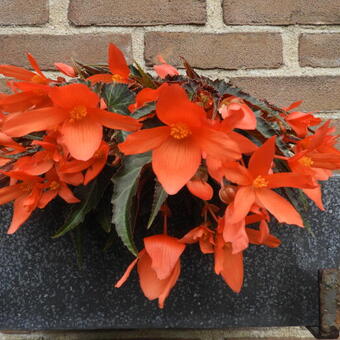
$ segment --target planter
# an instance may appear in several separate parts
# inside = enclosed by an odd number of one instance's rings
[[[101,250],[104,240],[98,228],[93,228],[86,240],[83,270],[78,269],[71,239],[67,236],[56,240],[50,237],[63,220],[62,211],[63,205],[53,204],[43,211],[35,214],[19,232],[10,236],[5,234],[12,213],[9,206],[1,207],[0,214],[2,223],[0,257],[1,268],[0,295],[0,329],[24,330],[57,329],[122,329],[151,328],[216,328],[250,326],[289,326],[298,325],[319,326],[319,314],[318,269],[337,267],[340,261],[340,176],[334,176],[323,186],[326,212],[321,212],[310,203],[309,217],[315,237],[306,231],[294,226],[272,225],[272,232],[283,241],[279,248],[251,247],[245,252],[245,281],[241,294],[234,294],[219,277],[213,274],[212,257],[203,255],[194,247],[188,247],[182,257],[182,271],[179,281],[167,300],[165,310],[158,309],[156,301],[147,301],[139,289],[136,272],[122,288],[116,290],[113,286],[133,258],[117,239],[115,248],[105,254]]]

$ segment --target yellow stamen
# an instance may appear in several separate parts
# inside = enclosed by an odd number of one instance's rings
[[[52,181],[50,185],[49,184],[49,189],[52,190],[56,190],[60,187],[60,183],[59,183],[56,181]]]
[[[41,84],[41,83],[45,83],[47,81],[44,79],[39,75],[35,75],[31,78],[31,82]]]
[[[300,164],[307,167],[311,167],[314,163],[314,162],[310,157],[304,156],[298,160]]]
[[[190,129],[184,124],[178,123],[171,125],[170,135],[174,138],[177,139],[183,139],[191,135],[192,133]]]
[[[79,106],[75,106],[69,113],[70,113],[70,122],[74,122],[82,119],[86,117],[87,115],[87,109],[86,107],[82,105],[77,105]]]
[[[118,74],[114,74],[113,76],[112,74],[112,81],[115,82],[119,82],[123,80],[124,78]]]
[[[256,188],[260,188],[267,187],[269,183],[263,176],[259,175],[258,175],[253,182],[253,186]]]

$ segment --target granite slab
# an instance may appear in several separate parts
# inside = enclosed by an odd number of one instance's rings
[[[233,293],[213,271],[212,257],[200,254],[196,246],[188,247],[182,257],[182,273],[163,310],[158,309],[156,301],[147,301],[139,288],[137,274],[133,273],[127,283],[118,290],[113,286],[133,258],[118,240],[110,251],[103,252],[104,236],[92,221],[85,243],[84,265],[81,270],[77,265],[72,241],[68,235],[60,239],[52,239],[51,235],[62,223],[66,207],[58,202],[37,213],[14,235],[5,234],[11,215],[11,207],[7,205],[0,208],[0,329],[23,330],[95,329],[190,328],[202,329],[231,327],[318,325],[318,269],[340,267],[340,176],[334,176],[323,187],[326,212],[321,212],[310,202],[309,217],[314,235],[294,226],[271,224],[271,231],[282,240],[282,245],[275,250],[260,246],[251,246],[245,253],[245,265],[246,269],[244,287],[240,294]]]

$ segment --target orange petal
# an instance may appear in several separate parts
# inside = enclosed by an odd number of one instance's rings
[[[61,183],[61,185],[58,192],[59,196],[68,203],[77,203],[81,201],[76,197],[75,197],[73,193],[65,183]]]
[[[257,189],[256,192],[256,198],[260,205],[266,209],[280,222],[290,224],[294,224],[303,227],[303,223],[302,219],[300,215],[292,205],[285,199],[275,192],[271,190],[267,189]]]
[[[226,245],[224,249],[224,256],[223,269],[221,273],[222,276],[225,281],[234,292],[239,293],[243,284],[244,269],[243,264],[243,251],[235,254],[232,253],[232,249],[230,245]]]
[[[25,199],[26,201],[27,196],[22,196],[15,200],[13,207],[13,215],[11,223],[7,232],[7,234],[12,234],[16,232],[19,228],[30,216],[32,212],[32,210],[28,208],[24,204]]]
[[[63,144],[65,144],[71,155],[76,159],[86,161],[92,157],[98,148],[101,143],[102,137],[102,126],[91,118],[87,117],[85,118],[74,122],[66,121],[61,129],[62,139]]]
[[[294,173],[276,173],[271,175],[265,176],[268,181],[268,188],[290,187],[297,188],[315,188],[315,183],[312,178],[312,177],[305,175]]]
[[[109,46],[108,55],[109,53],[109,68],[111,72],[113,75],[117,74],[123,77],[124,78],[128,78],[130,73],[130,70],[128,66],[125,58],[122,52],[118,47],[111,43]]]
[[[165,126],[160,127],[152,128],[138,131],[127,136],[127,138],[124,142],[119,144],[118,146],[121,152],[127,155],[142,153],[149,151],[158,147],[169,137],[170,131],[169,127]]]
[[[70,77],[76,77],[76,73],[73,67],[69,65],[62,63],[54,63],[54,66],[61,72],[66,75]]]
[[[144,294],[149,300],[153,300],[159,297],[164,291],[171,276],[170,275],[167,279],[161,280],[157,277],[156,273],[151,267],[152,260],[150,256],[146,252],[140,256],[137,265],[137,270],[139,275],[140,285],[142,290]]]
[[[10,115],[8,117],[5,121],[2,128],[3,132],[13,137],[19,137],[23,136],[32,132],[36,132],[56,128],[65,118],[65,112],[57,108],[53,107],[48,107],[39,109],[36,110],[28,111],[16,114]]]
[[[90,81],[92,84],[101,83],[112,83],[113,81],[112,74],[96,74],[87,78],[86,80]]]
[[[235,223],[240,221],[244,219],[249,212],[252,206],[255,202],[255,193],[253,188],[249,186],[244,186],[246,187],[241,187],[237,190],[234,201],[234,208],[230,217],[229,215],[229,223]]]
[[[29,53],[27,53],[27,56],[28,60],[32,67],[40,77],[44,80],[48,81],[48,80],[41,71],[41,70],[35,58]]]
[[[128,267],[123,275],[120,279],[115,285],[116,288],[120,288],[126,281],[131,273],[136,264],[139,259],[140,258],[135,258]],[[139,257],[142,256],[142,252],[145,252],[143,251],[139,253]]]
[[[164,123],[168,125],[179,123],[184,124],[191,128],[197,128],[202,126],[202,121],[206,116],[203,108],[196,104],[191,102],[188,97],[184,89],[178,84],[174,84],[163,88],[160,94],[156,107],[156,112],[159,119]]]
[[[205,153],[210,156],[219,159],[240,159],[241,155],[238,144],[234,141],[224,132],[209,128],[205,127],[199,130],[199,132],[194,134],[195,141]]]
[[[179,73],[177,69],[171,65],[166,63],[164,59],[161,57],[159,57],[160,62],[162,62],[162,65],[154,65],[154,69],[160,78],[164,79],[167,76],[172,76],[179,75]]]
[[[104,126],[113,129],[117,129],[127,131],[133,131],[138,130],[141,126],[141,124],[135,119],[131,117],[98,109],[92,109],[90,112],[94,119]]]
[[[190,137],[181,140],[177,140],[174,138],[170,137],[152,152],[152,167],[159,181],[167,193],[172,195],[177,193],[195,174],[201,162],[201,153],[200,148],[195,145]]]
[[[249,243],[247,235],[245,229],[245,221],[244,219],[240,221],[235,223],[231,223],[229,219],[233,212],[234,206],[233,204],[229,204],[226,211],[225,218],[225,222],[223,232],[223,238],[226,243],[229,242],[232,244],[232,253],[234,254],[242,251],[247,248]]]
[[[241,152],[246,154],[251,153],[257,150],[258,148],[258,146],[244,136],[236,132],[232,131],[228,133],[228,135],[231,139],[237,143],[239,148]]]
[[[95,92],[91,91],[90,88],[83,84],[70,84],[65,86],[53,87],[50,92],[49,95],[54,104],[59,107],[69,110],[77,106],[84,106],[87,108],[96,108],[98,105],[100,100],[98,96]]]
[[[181,243],[178,239],[165,235],[156,235],[144,238],[145,249],[152,261],[152,268],[155,272],[158,278],[158,279],[162,280],[168,278],[173,270],[185,248],[185,244]]]
[[[14,200],[21,196],[23,193],[20,189],[20,184],[13,184],[15,185],[5,186],[7,187],[0,188],[0,204],[4,204]]]
[[[320,185],[319,184],[316,188],[310,189],[303,189],[303,191],[310,199],[314,201],[314,202],[320,210],[325,210],[322,200],[322,194]]]
[[[36,74],[32,72],[20,67],[9,65],[0,65],[0,74],[2,74],[7,77],[11,77],[15,78],[19,80],[27,81],[31,81],[32,77],[36,76],[34,75]]]
[[[167,280],[167,282],[162,292],[159,296],[158,298],[159,302],[159,308],[164,308],[164,303],[166,299],[170,293],[171,290],[175,285],[179,277],[180,273],[180,262],[178,261],[175,266],[172,272],[170,277]]]
[[[203,200],[211,200],[213,196],[213,189],[207,182],[200,180],[192,180],[187,183],[187,187],[190,192],[194,195]]]
[[[38,203],[38,208],[43,209],[47,206],[48,202],[49,203],[57,196],[58,192],[55,190],[50,190],[43,192],[40,199]]]
[[[223,271],[224,255],[224,251],[223,249],[225,244],[222,234],[218,233],[217,232],[215,241],[216,243],[215,247],[214,262],[214,270],[217,275],[218,275]],[[224,223],[222,218],[220,221],[220,222]]]
[[[264,143],[258,150],[254,152],[250,159],[248,167],[249,170],[253,175],[255,177],[258,175],[267,175],[272,166],[273,157],[274,157],[275,146],[276,136],[273,136]]]
[[[251,175],[247,169],[236,162],[229,162],[225,164],[223,173],[226,178],[232,182],[241,185],[249,185],[252,183],[252,179]]]

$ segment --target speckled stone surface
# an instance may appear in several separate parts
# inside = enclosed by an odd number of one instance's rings
[[[260,246],[252,246],[245,252],[245,264],[246,270],[244,287],[240,294],[234,294],[213,271],[212,257],[200,254],[196,246],[188,247],[182,258],[182,272],[179,280],[168,299],[164,310],[158,310],[156,301],[148,301],[141,293],[135,271],[123,288],[115,289],[113,285],[133,258],[119,243],[111,252],[102,252],[104,241],[103,236],[94,226],[86,241],[86,252],[83,271],[78,269],[71,240],[68,236],[55,240],[50,237],[61,224],[64,212],[62,206],[53,205],[41,212],[34,214],[28,223],[21,228],[19,232],[12,236],[4,235],[11,216],[10,206],[5,206],[0,209],[1,226],[0,249],[0,329],[20,330],[65,329],[209,328],[214,328],[250,326],[271,326],[318,325],[318,289],[317,272],[319,268],[339,267],[340,259],[340,176],[331,179],[324,187],[324,201],[327,212],[320,212],[311,204],[309,217],[315,237],[301,228],[284,225],[272,225],[272,232],[282,240],[282,246],[276,249],[270,249]]]

